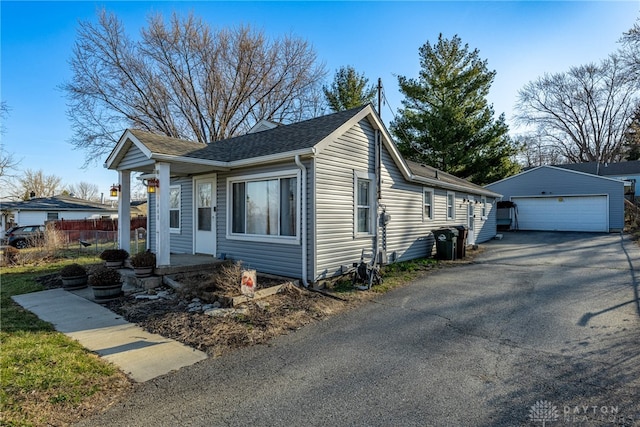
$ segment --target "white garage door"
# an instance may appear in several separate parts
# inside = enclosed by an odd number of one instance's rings
[[[552,197],[535,197],[527,198],[513,197],[512,201],[517,205],[517,212],[518,228],[522,230],[573,231],[608,232],[608,196],[554,196]]]

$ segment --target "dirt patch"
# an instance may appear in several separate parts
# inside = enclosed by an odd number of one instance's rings
[[[276,336],[284,334],[347,309],[363,299],[362,293],[337,298],[328,296],[273,279],[263,281],[259,288],[283,284],[279,292],[266,298],[246,303],[232,309],[228,306],[229,296],[240,296],[239,286],[233,292],[228,286],[218,290],[204,284],[216,282],[208,275],[199,274],[190,276],[178,277],[185,288],[177,291],[170,288],[162,288],[121,298],[106,304],[107,308],[121,315],[128,321],[139,325],[149,331],[178,341],[205,352],[210,356],[218,356],[233,349],[266,342]]]

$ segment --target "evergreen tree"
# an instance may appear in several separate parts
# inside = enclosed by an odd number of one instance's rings
[[[397,139],[399,149],[406,158],[430,165],[478,184],[486,184],[515,173],[520,169],[513,158],[518,150],[508,135],[508,128],[503,114],[495,121],[493,108],[486,99],[496,71],[488,71],[486,61],[480,60],[478,49],[470,51],[468,45],[463,45],[458,35],[447,41],[440,33],[437,45],[427,43],[419,49],[421,70],[417,79],[399,76],[400,92],[405,96],[399,116],[391,125],[391,131]]]
[[[368,85],[368,79],[362,74],[357,73],[355,69],[349,66],[339,68],[334,77],[334,80],[330,87],[323,86],[323,91],[327,102],[332,111],[336,112],[351,109],[370,102],[375,98],[376,92],[376,88],[372,85]]]

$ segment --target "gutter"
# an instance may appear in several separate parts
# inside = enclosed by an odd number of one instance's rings
[[[301,213],[300,217],[301,223],[301,229],[302,263],[302,282],[304,287],[308,289],[309,285],[307,279],[308,271],[307,248],[307,169],[301,161],[299,154],[295,154],[295,162],[301,172],[301,185],[302,189],[301,202]]]

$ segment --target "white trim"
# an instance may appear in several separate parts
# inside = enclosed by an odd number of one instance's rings
[[[153,153],[150,155],[150,159],[157,161],[170,161],[176,163],[186,163],[200,165],[212,166],[220,169],[221,170],[229,170],[229,164],[225,162],[203,159],[183,156],[169,155],[165,154]]]
[[[310,155],[315,154],[315,149],[312,147],[293,151],[289,151],[282,153],[273,154],[264,156],[250,158],[237,160],[226,163],[227,166],[233,168],[248,166],[256,166],[262,164],[266,164],[294,158],[298,156]]]
[[[449,220],[455,220],[456,218],[456,193],[452,191],[447,191],[446,196],[446,219]],[[452,196],[452,200],[451,205],[449,203],[449,196]],[[449,212],[449,208],[451,208],[452,215],[450,217]]]
[[[430,187],[423,187],[422,210],[422,218],[423,222],[433,221],[434,217],[435,208],[434,203],[435,205],[435,193],[434,188]],[[428,217],[425,213],[425,207],[426,205],[425,200],[425,196],[426,192],[430,194],[430,214]]]
[[[378,226],[375,224],[376,212],[375,213],[376,207],[375,203],[376,199],[375,182],[375,174],[371,173],[354,170],[353,173],[353,215],[354,219],[353,228],[353,232],[354,238],[358,238],[365,237],[369,238],[375,235],[375,228]],[[366,232],[358,232],[358,211],[359,207],[358,202],[358,180],[368,181],[370,183],[369,188],[369,230]]]
[[[296,236],[281,236],[232,233],[233,211],[232,213],[233,199],[232,201],[233,194],[232,187],[233,183],[242,182],[262,181],[270,179],[291,178],[296,177],[296,193],[298,196],[296,200],[296,212],[298,215],[301,211],[300,207],[301,203],[300,197],[301,191],[301,173],[300,169],[290,169],[266,173],[248,174],[239,176],[227,177],[226,182],[226,200],[226,223],[225,238],[229,240],[238,240],[254,242],[271,243],[296,245],[300,244],[301,238],[301,233],[299,221],[296,221]]]

